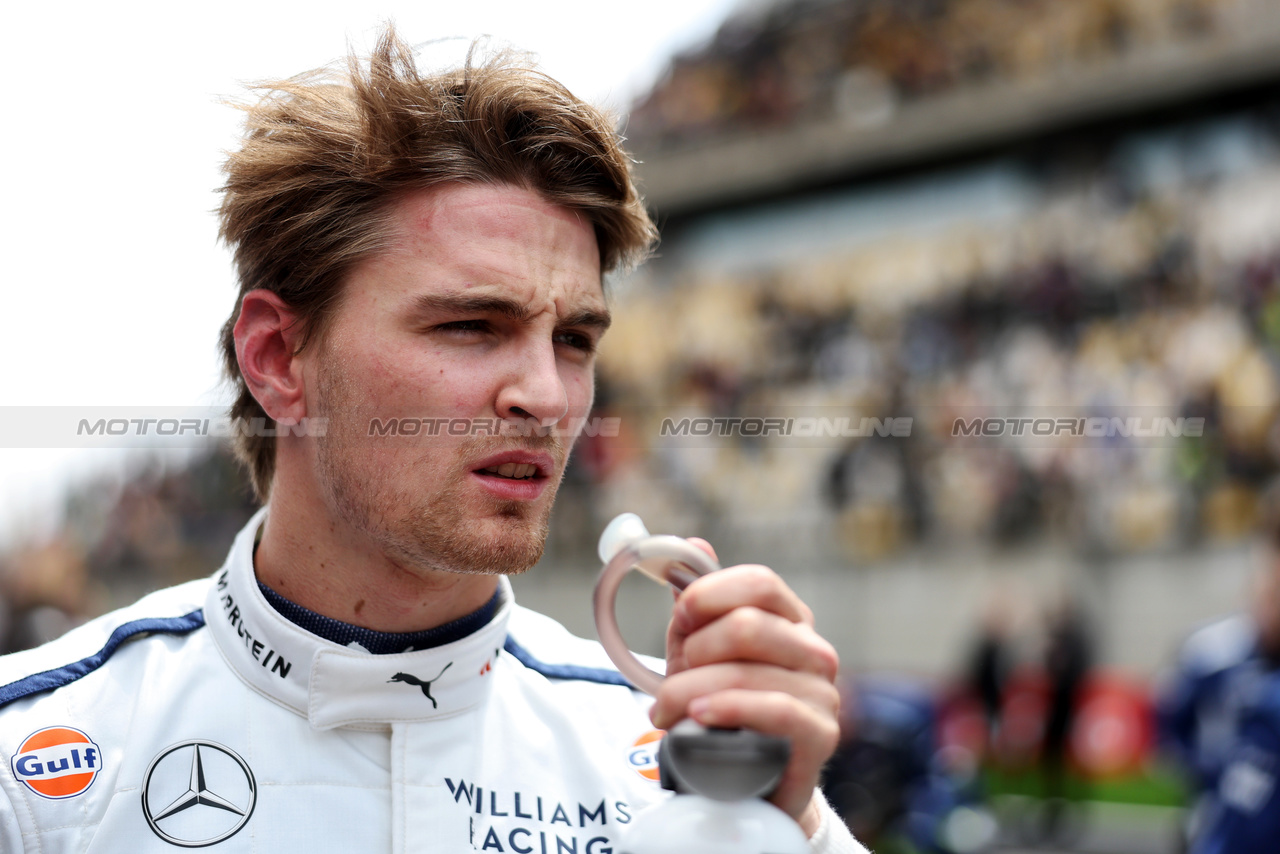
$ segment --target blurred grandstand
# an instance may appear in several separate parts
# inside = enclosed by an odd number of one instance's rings
[[[1078,597],[1091,615],[1098,662],[1107,669],[1088,689],[1106,711],[1084,721],[1122,744],[1109,752],[1081,735],[1075,762],[1098,776],[1146,773],[1145,685],[1191,625],[1238,606],[1251,568],[1259,501],[1280,466],[1280,89],[1280,5],[1258,0],[797,0],[744,4],[708,44],[674,59],[667,75],[635,105],[627,123],[648,197],[664,228],[660,255],[638,274],[611,284],[616,318],[601,355],[598,414],[619,417],[620,435],[583,438],[561,492],[546,559],[517,589],[521,600],[590,635],[587,599],[595,536],[616,511],[639,511],[653,530],[708,537],[727,562],[762,561],[777,566],[812,605],[851,672],[898,671],[935,685],[960,668],[989,592],[1000,588],[1020,609],[1013,645],[1013,728],[1001,735],[1012,792],[1043,724],[1044,675],[1034,665],[1047,636],[1038,616],[1051,595]],[[251,508],[247,487],[224,452],[177,472],[151,467],[121,485],[93,486],[69,498],[64,532],[4,557],[5,591],[28,627],[10,634],[13,647],[57,629],[44,607],[81,619],[159,585],[212,572]],[[956,422],[993,418],[1201,423],[1200,432],[956,436]],[[696,418],[871,423],[857,435],[781,435],[754,430],[663,436],[663,423]],[[973,697],[934,693],[938,745],[990,753]],[[1174,788],[1128,789],[1114,799],[1175,803]],[[658,618],[632,616],[647,642],[661,642]],[[880,435],[877,424],[910,418],[909,435]],[[1123,844],[1136,852],[1151,840],[1140,833]],[[858,790],[860,810],[878,797]]]
[[[1191,100],[1220,96],[1228,89],[1267,82],[1279,69],[1280,12],[1266,0],[903,0],[762,0],[744,4],[707,46],[674,58],[666,78],[634,106],[628,130],[644,162],[648,198],[667,213],[828,182],[835,173],[867,172],[960,150],[981,151],[1012,137],[1070,128],[1086,121],[1123,116],[1161,106],[1184,109]]]

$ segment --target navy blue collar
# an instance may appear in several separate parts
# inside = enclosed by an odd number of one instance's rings
[[[316,613],[285,598],[259,581],[258,586],[267,602],[284,617],[305,630],[334,643],[344,646],[356,645],[372,654],[391,654],[425,650],[445,645],[462,639],[488,624],[496,613],[501,597],[501,585],[490,600],[478,610],[444,625],[422,631],[402,633],[386,633],[353,625]]]

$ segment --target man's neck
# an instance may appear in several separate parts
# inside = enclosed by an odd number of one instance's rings
[[[413,632],[438,627],[478,610],[490,600],[499,584],[496,576],[461,574],[404,566],[387,557],[370,539],[358,536],[342,523],[331,519],[324,509],[293,500],[287,494],[274,494],[254,560],[256,578],[290,601],[326,617],[381,632]]]

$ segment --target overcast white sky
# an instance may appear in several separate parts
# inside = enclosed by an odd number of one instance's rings
[[[537,53],[544,69],[581,96],[619,110],[658,74],[672,51],[705,40],[734,5],[736,0],[654,0],[633,4],[593,0],[483,0],[479,3],[231,0],[202,4],[78,1],[7,9],[3,70],[4,130],[0,142],[5,167],[3,216],[4,333],[0,338],[0,407],[206,405],[222,401],[215,350],[216,332],[231,308],[235,290],[227,251],[216,243],[215,209],[221,151],[234,145],[240,116],[218,98],[243,94],[245,82],[291,75],[342,57],[350,44],[366,52],[381,21],[391,19],[411,42],[485,34]],[[64,485],[95,468],[119,466],[119,452],[0,447],[0,543],[44,527]]]

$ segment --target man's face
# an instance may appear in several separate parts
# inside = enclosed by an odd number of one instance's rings
[[[598,249],[592,226],[572,212],[547,203],[533,192],[509,186],[450,185],[406,196],[392,211],[390,247],[354,269],[344,288],[341,304],[317,346],[304,353],[308,414],[329,417],[328,434],[317,441],[312,470],[332,519],[409,571],[433,569],[469,573],[520,573],[541,557],[550,511],[572,442],[569,431],[589,414],[593,393],[594,350],[609,320],[602,292]],[[370,436],[372,419],[421,425],[417,439]],[[532,421],[557,428],[552,435],[489,435],[492,424],[527,425]]]

